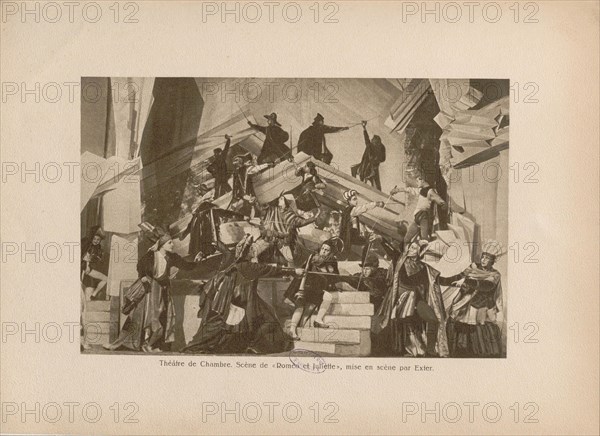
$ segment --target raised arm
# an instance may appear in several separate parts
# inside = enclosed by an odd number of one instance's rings
[[[249,126],[256,130],[261,132],[264,134],[266,134],[266,126],[262,126],[257,124],[251,123],[253,122],[248,121]]]
[[[365,125],[363,123],[363,132],[365,144],[368,150],[371,146],[371,142]]]
[[[414,195],[419,195],[419,188],[409,187],[400,187],[396,186],[391,190],[390,195],[392,195],[392,196],[398,193],[410,193]]]
[[[303,227],[316,221],[318,214],[315,214],[313,217],[309,218],[303,218],[299,216],[296,216],[292,218],[289,222],[289,227],[294,229],[298,228]]]
[[[356,217],[361,215],[377,207],[383,207],[384,203],[382,201],[378,201],[376,202],[372,202],[366,203],[362,205],[354,207],[351,211],[351,217]]]
[[[347,130],[350,128],[348,127],[336,127],[334,126],[322,125],[323,133],[334,133]]]
[[[428,193],[429,199],[435,203],[439,206],[443,208],[445,208],[447,204],[446,203],[439,195],[434,189],[430,189]]]
[[[444,277],[440,276],[438,278],[439,284],[443,286],[449,286],[451,285],[455,282],[465,277],[463,273],[459,273],[459,274],[452,276],[448,277]]]
[[[175,253],[171,253],[169,256],[171,259],[173,266],[174,266],[180,269],[187,270],[191,270],[197,267],[198,263],[194,262],[190,262],[183,259],[182,257]]]
[[[394,247],[390,241],[389,241],[385,238],[381,238],[380,242],[386,253],[393,261],[396,261],[399,256],[400,256],[401,252]]]
[[[248,175],[253,175],[258,173],[264,169],[273,166],[271,163],[264,163],[266,164],[255,165],[248,167],[247,172]]]
[[[228,154],[231,143],[231,138],[229,135],[225,135],[226,141],[226,143],[222,153],[222,154],[225,160],[226,159]]]

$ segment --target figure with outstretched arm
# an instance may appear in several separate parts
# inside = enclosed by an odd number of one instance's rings
[[[436,204],[444,213],[447,209],[447,204],[436,191],[420,174],[417,178],[418,188],[406,187],[404,188],[394,187],[390,193],[392,196],[398,193],[404,192],[408,192],[418,196],[418,198],[414,213],[414,220],[409,226],[404,239],[404,245],[407,246],[418,234],[421,240],[430,240],[430,235],[432,218],[431,214],[432,204]]]
[[[503,301],[500,272],[493,267],[497,259],[503,253],[500,244],[496,241],[488,241],[482,245],[482,252],[479,263],[474,262],[452,281],[463,280],[455,284],[439,281],[443,285],[454,285],[457,291],[448,308],[449,317],[447,327],[450,355],[460,357],[498,357],[502,355],[501,327],[502,323],[499,317],[503,315]]]
[[[378,207],[384,207],[385,205],[383,201],[370,202],[359,205],[358,198],[358,192],[355,190],[349,190],[344,192],[343,196],[347,203],[346,207],[342,213],[340,224],[340,237],[344,244],[344,259],[350,252],[352,245],[367,245],[368,239],[363,231],[360,220],[360,216]]]
[[[329,149],[327,148],[325,135],[328,134],[344,131],[349,129],[349,127],[338,127],[325,125],[323,116],[318,112],[311,126],[301,132],[298,142],[298,152],[303,152],[327,164],[331,163],[333,159],[333,155]]]
[[[204,257],[203,253],[199,252],[192,262],[187,261],[173,251],[173,242],[169,232],[155,227],[155,233],[150,236],[154,244],[138,261],[137,268],[139,279],[125,292],[122,313],[127,316],[118,339],[114,342],[103,347],[109,350],[115,350],[121,347],[152,353],[163,351],[170,351],[170,345],[175,339],[175,312],[173,303],[170,293],[172,268],[190,270],[199,266]]]

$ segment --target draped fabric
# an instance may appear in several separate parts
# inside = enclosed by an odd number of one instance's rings
[[[398,260],[394,270],[392,285],[386,294],[377,315],[378,321],[375,333],[382,332],[387,329],[391,330],[390,334],[393,339],[393,348],[396,353],[405,353],[415,356],[424,354],[425,350],[423,336],[422,321],[414,316],[415,308],[418,297],[415,290],[408,290],[400,283],[400,270],[407,258],[406,254]],[[433,310],[439,322],[439,326],[437,334],[437,352],[442,357],[447,357],[449,353],[448,342],[446,330],[446,313],[440,287],[438,281],[439,272],[428,265],[424,263],[427,273],[427,289],[423,290],[427,303]]]
[[[196,142],[203,110],[204,102],[194,78],[155,78],[153,92],[153,102],[144,128],[140,145],[140,155],[144,167],[141,185],[141,193],[144,204],[144,221],[161,224],[174,222],[179,216],[184,191],[187,185],[193,152],[193,146]],[[174,150],[180,150],[176,153],[170,153]]]
[[[498,357],[502,355],[501,331],[499,326],[492,322],[486,322],[474,325],[457,322],[452,319],[448,319],[447,330],[450,352],[453,357]]]
[[[200,326],[192,340],[182,351],[188,353],[243,353],[249,350],[260,354],[281,352],[285,350],[286,342],[282,328],[273,308],[257,294],[257,282],[260,277],[281,276],[281,269],[267,265],[243,262],[226,271],[217,273],[205,286],[200,297],[200,309],[199,314],[202,318]],[[238,319],[241,312],[242,318]]]
[[[112,344],[113,348],[120,346],[139,351],[146,339],[150,340],[152,337],[153,346],[161,346],[174,341],[175,317],[173,302],[169,290],[169,278],[170,264],[169,259],[165,259],[166,262],[162,269],[162,274],[153,276],[149,284],[149,290],[135,308],[128,316],[122,328],[120,335],[116,342]],[[143,258],[146,264],[151,255],[154,261],[153,270],[158,264],[157,259],[158,253],[150,252]],[[152,334],[148,339],[146,333]]]
[[[139,278],[145,277],[149,279],[149,290],[139,302],[127,317],[117,340],[110,345],[113,350],[123,346],[138,352],[146,341],[150,347],[163,348],[167,344],[174,342],[175,316],[173,301],[170,294],[170,277],[173,267],[190,270],[196,267],[195,262],[187,262],[174,252],[163,254],[149,250],[145,255],[141,257],[137,265]]]

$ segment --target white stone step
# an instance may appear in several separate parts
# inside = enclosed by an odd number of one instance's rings
[[[86,311],[91,312],[109,312],[110,310],[110,301],[106,301],[98,300],[96,301],[87,301],[86,304]]]
[[[87,323],[96,322],[110,322],[110,312],[88,311],[84,314],[84,317]]]
[[[362,344],[346,344],[326,343],[312,342],[298,341],[294,343],[294,350],[305,350],[312,351],[316,353],[324,353],[341,356],[369,356],[371,349],[370,341]]]
[[[99,334],[110,334],[110,322],[88,321],[84,321],[84,331],[91,336]]]
[[[333,303],[330,307],[327,313],[331,315],[342,315],[355,316],[366,315],[370,316],[374,315],[374,305],[369,303]]]
[[[355,316],[333,315],[325,315],[323,319],[324,323],[332,328],[337,329],[349,329],[370,330],[371,326],[371,316]],[[314,316],[310,319],[313,321],[317,318]]]
[[[104,334],[102,333],[98,334],[94,332],[90,332],[90,334],[84,336],[86,341],[89,345],[95,345],[99,346],[110,343],[109,337],[108,333]]]
[[[332,292],[333,303],[370,303],[370,294],[367,292]]]
[[[312,328],[308,328],[298,328],[297,331],[302,341],[307,342],[336,343],[357,344],[363,343],[365,341],[370,341],[370,330],[346,329],[332,329]]]

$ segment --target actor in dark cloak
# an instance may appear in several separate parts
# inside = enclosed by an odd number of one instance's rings
[[[280,322],[273,308],[259,296],[257,291],[258,279],[268,277],[280,277],[293,271],[300,275],[304,270],[283,269],[277,266],[250,262],[249,252],[253,242],[251,236],[247,235],[236,247],[236,260],[230,267],[217,273],[211,280],[206,283],[201,291],[199,316],[201,320],[200,326],[196,334],[188,345],[181,350],[186,353],[205,353],[212,354],[231,353],[245,353],[262,354],[284,352],[287,344]]]
[[[216,148],[214,151],[213,161],[208,165],[207,170],[214,178],[214,192],[213,199],[217,199],[223,195],[231,191],[232,189],[228,182],[230,175],[228,171],[226,161],[231,143],[231,137],[225,134],[226,142],[224,149]]]
[[[379,136],[375,135],[370,140],[366,127],[366,121],[362,121],[363,131],[366,148],[364,152],[360,163],[351,167],[351,172],[353,177],[357,177],[364,182],[369,182],[373,186],[379,190],[381,190],[381,186],[379,170],[379,165],[386,161],[386,149]]]
[[[279,160],[291,157],[291,150],[285,143],[289,138],[289,134],[281,128],[281,124],[277,120],[276,112],[269,115],[264,115],[269,125],[263,126],[248,121],[248,124],[253,128],[261,132],[265,135],[263,146],[257,160],[258,164],[262,164]]]
[[[301,132],[298,143],[298,152],[303,152],[329,165],[333,159],[333,155],[326,145],[325,133],[326,134],[334,133],[350,129],[347,127],[339,127],[329,126],[324,124],[324,117],[320,114],[318,112],[311,126]]]

